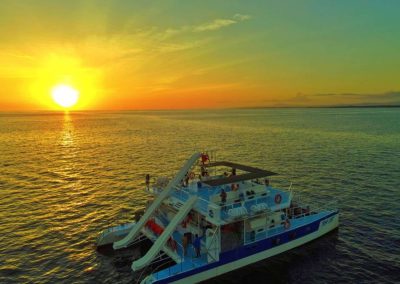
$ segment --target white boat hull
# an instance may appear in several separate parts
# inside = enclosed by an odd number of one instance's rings
[[[129,223],[120,225],[104,230],[99,236],[96,243],[96,246],[99,247],[110,245],[119,240],[123,239],[135,225],[135,222],[131,222],[133,223]]]

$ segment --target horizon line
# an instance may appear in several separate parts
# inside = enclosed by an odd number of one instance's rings
[[[148,109],[92,109],[64,110],[58,109],[60,110],[49,109],[47,110],[43,109],[21,110],[0,110],[0,113],[15,112],[13,113],[34,112],[62,113],[69,112],[110,112],[121,111],[119,112],[140,111],[194,111],[227,110],[254,109],[301,109],[334,108],[396,108],[400,107],[400,104],[381,104],[373,105],[375,104],[368,105],[362,104],[360,105],[339,105],[317,106],[258,106],[240,107],[218,108],[170,108]]]

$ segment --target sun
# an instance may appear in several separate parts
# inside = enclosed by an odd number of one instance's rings
[[[70,108],[74,106],[78,101],[79,97],[79,92],[75,89],[70,86],[66,85],[56,85],[51,91],[52,97],[55,103],[64,108]]]

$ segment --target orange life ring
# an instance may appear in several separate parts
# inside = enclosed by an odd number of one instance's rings
[[[282,196],[280,194],[276,194],[274,199],[276,204],[280,204],[282,200]]]
[[[290,221],[287,219],[286,218],[284,225],[284,227],[286,230],[290,228]]]

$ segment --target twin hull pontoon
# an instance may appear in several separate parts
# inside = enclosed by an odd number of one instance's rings
[[[268,177],[276,173],[234,163],[214,160],[213,155],[204,153],[195,153],[184,165],[172,180],[158,179],[153,188],[148,185],[147,189],[155,198],[138,221],[108,229],[101,234],[98,240],[98,246],[113,244],[113,249],[120,249],[139,243],[146,238],[154,242],[146,254],[132,263],[132,270],[138,271],[148,267],[167,256],[173,260],[175,264],[166,268],[151,271],[142,281],[142,283],[194,283],[214,277],[297,247],[315,239],[338,227],[339,215],[336,209],[315,209],[295,201],[291,190],[282,190],[269,185]]]

